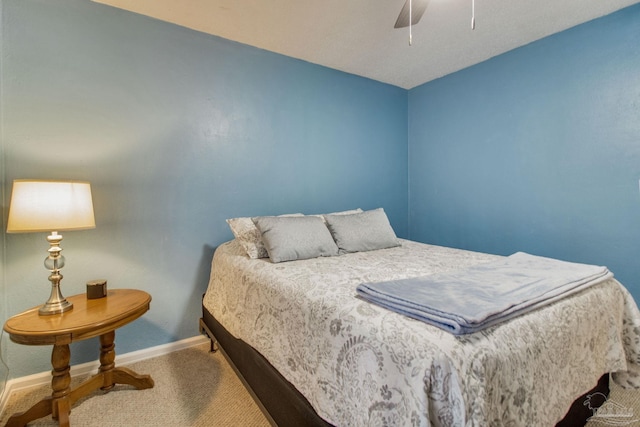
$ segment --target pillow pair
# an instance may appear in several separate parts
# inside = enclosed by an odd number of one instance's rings
[[[273,263],[279,262],[313,258],[321,256],[332,256],[344,253],[374,250],[398,246],[399,243],[383,209],[379,208],[374,210],[364,212],[327,214],[321,218],[317,216],[303,216],[257,217],[252,220],[261,238],[262,246]]]
[[[250,259],[267,258],[269,255],[263,243],[261,233],[256,227],[251,217],[240,217],[226,220],[230,227],[234,236],[244,249]],[[362,209],[357,209],[333,213],[329,215],[344,215],[362,212]],[[280,215],[279,217],[300,217],[305,216],[301,213]],[[321,218],[324,222],[324,215],[312,215]]]

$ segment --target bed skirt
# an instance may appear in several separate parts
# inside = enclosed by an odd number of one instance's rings
[[[212,340],[212,350],[215,341],[231,365],[272,424],[281,427],[328,427],[332,426],[320,417],[302,394],[273,367],[262,355],[246,343],[230,334],[213,316],[203,305],[203,316],[200,320],[200,330]],[[609,374],[605,374],[600,379],[595,388],[576,399],[563,419],[555,427],[573,427],[584,426],[588,418],[594,414],[584,403],[588,395],[597,392],[609,396]]]

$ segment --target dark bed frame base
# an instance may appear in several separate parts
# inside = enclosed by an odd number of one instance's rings
[[[217,341],[225,356],[240,378],[272,424],[281,427],[327,427],[332,426],[318,416],[304,396],[289,382],[258,352],[243,341],[234,337],[203,307],[203,317],[200,321],[201,332],[205,332],[212,341],[212,352],[214,348],[214,341]]]
[[[258,352],[243,341],[234,337],[203,307],[203,316],[200,320],[200,330],[211,339],[211,350],[215,351],[214,343],[217,342],[224,355],[272,425],[283,427],[327,427],[332,426],[318,415],[303,395],[289,382]],[[555,427],[576,427],[585,425],[589,417],[593,415],[592,411],[584,404],[588,394],[599,392],[608,397],[609,393],[609,375],[605,374],[600,379],[596,387],[577,399],[572,405],[564,419],[559,422]]]

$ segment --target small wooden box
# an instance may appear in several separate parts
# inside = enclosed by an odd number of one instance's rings
[[[105,297],[107,296],[107,280],[101,279],[97,280],[93,280],[86,283],[87,289],[86,294],[88,299],[95,299]]]

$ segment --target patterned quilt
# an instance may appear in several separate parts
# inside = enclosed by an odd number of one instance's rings
[[[400,247],[337,256],[274,264],[267,259],[250,260],[236,241],[225,242],[216,250],[204,305],[230,333],[254,347],[305,396],[320,416],[336,426],[512,426],[553,425],[563,417],[573,401],[594,385],[603,373],[635,371],[640,363],[640,314],[633,298],[615,279],[610,279],[545,307],[473,334],[456,336],[435,327],[374,305],[356,297],[356,288],[359,283],[393,280],[444,272],[496,260],[497,256],[429,245],[403,240]],[[619,381],[625,385],[637,386],[635,376],[620,374]]]

